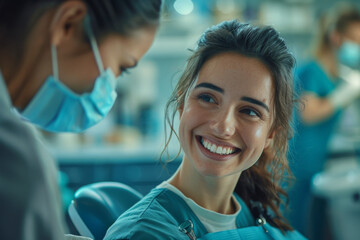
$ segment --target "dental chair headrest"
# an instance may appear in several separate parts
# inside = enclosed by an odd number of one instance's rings
[[[119,216],[142,198],[142,196],[139,192],[124,184],[116,182],[100,182],[81,187],[80,189],[76,191],[74,199],[69,208],[69,215],[71,220],[75,227],[82,236],[86,236],[95,239],[102,239],[106,233],[107,229],[112,225]]]

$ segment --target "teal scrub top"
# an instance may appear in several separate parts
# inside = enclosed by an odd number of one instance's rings
[[[155,188],[139,202],[119,217],[115,223],[108,230],[104,240],[116,240],[129,239],[136,240],[145,239],[149,240],[156,239],[163,239],[189,240],[190,238],[184,233],[179,230],[179,226],[187,220],[191,220],[193,224],[193,230],[198,240],[230,239],[245,239],[249,240],[266,239],[275,239],[279,240],[284,239],[288,240],[292,239],[300,240],[305,238],[296,231],[288,232],[284,235],[277,229],[267,224],[263,226],[256,226],[254,218],[246,205],[239,196],[235,196],[241,205],[241,211],[237,217],[236,222],[238,229],[213,233],[209,233],[195,214],[189,207],[183,199],[175,193],[168,189],[162,188]]]
[[[326,159],[328,143],[333,133],[339,118],[340,110],[326,120],[310,125],[303,123],[297,110],[295,111],[294,124],[294,137],[290,142],[289,161],[290,167],[297,179],[310,179],[313,175],[322,170]],[[297,70],[295,77],[295,84],[297,92],[300,95],[305,92],[313,93],[320,97],[325,97],[335,89],[338,82],[341,82],[336,79],[330,79],[320,65],[315,61],[311,61]],[[300,111],[302,106],[300,105]]]

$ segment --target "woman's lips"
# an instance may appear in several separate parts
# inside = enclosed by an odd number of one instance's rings
[[[207,157],[217,161],[225,161],[233,157],[241,152],[241,149],[228,145],[223,145],[215,143],[212,141],[206,138],[204,138],[200,136],[196,136],[196,141],[202,153]]]

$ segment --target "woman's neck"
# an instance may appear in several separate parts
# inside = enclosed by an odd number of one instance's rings
[[[232,214],[236,212],[232,198],[233,192],[240,176],[240,174],[233,175],[224,177],[204,176],[195,170],[192,164],[188,161],[185,158],[178,170],[174,175],[169,181],[172,185],[179,189],[186,197],[190,198],[196,202],[200,206],[213,211],[224,214]]]

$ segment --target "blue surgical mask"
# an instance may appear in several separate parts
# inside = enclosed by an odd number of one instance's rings
[[[100,74],[95,80],[93,90],[88,93],[78,94],[74,92],[59,80],[56,46],[51,46],[53,76],[49,76],[31,101],[21,113],[22,116],[42,129],[53,132],[81,132],[96,124],[105,117],[112,107],[116,99],[117,95],[115,90],[116,86],[116,78],[112,70],[109,68],[105,70],[102,62],[97,44],[94,36],[89,25],[87,25],[87,31]]]
[[[338,52],[338,54],[339,62],[349,67],[354,68],[360,67],[360,45],[352,42],[350,41],[345,41],[341,46]]]

